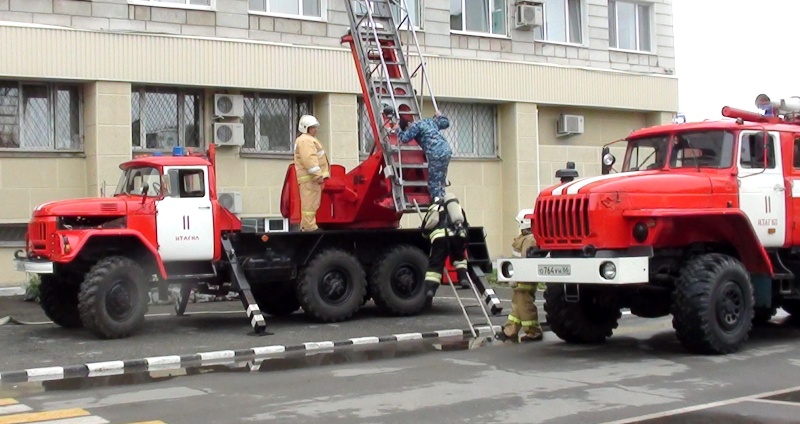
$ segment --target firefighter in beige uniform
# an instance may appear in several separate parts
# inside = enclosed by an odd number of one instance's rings
[[[295,141],[294,162],[299,186],[301,206],[301,231],[314,231],[318,229],[316,222],[316,213],[320,205],[322,190],[325,179],[330,177],[329,163],[325,154],[323,147],[316,137],[319,122],[314,116],[304,115],[299,120],[298,129],[301,134]]]
[[[508,284],[513,288],[512,303],[512,310],[502,331],[498,334],[498,338],[503,341],[511,340],[513,342],[521,341],[525,342],[542,340],[544,334],[538,321],[538,311],[534,301],[538,283],[532,282],[512,282]],[[517,257],[524,257],[529,248],[535,246],[535,240],[531,232],[531,220],[525,217],[531,210],[522,210],[516,217],[520,227],[520,234],[512,241],[513,254]],[[526,333],[519,339],[518,335],[521,328]]]

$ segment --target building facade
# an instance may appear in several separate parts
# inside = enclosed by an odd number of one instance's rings
[[[0,64],[0,199],[0,284],[19,285],[27,277],[12,270],[12,252],[23,247],[25,225],[37,204],[59,199],[112,194],[119,176],[119,164],[137,154],[171,150],[173,145],[202,148],[215,141],[215,94],[243,95],[243,145],[218,147],[218,181],[249,228],[262,229],[266,218],[279,216],[280,193],[300,114],[313,113],[322,124],[318,135],[332,161],[352,169],[369,150],[371,141],[352,56],[340,39],[349,29],[344,0],[0,0],[0,37],[6,53]],[[540,0],[542,25],[519,27],[517,0],[407,0],[440,110],[451,119],[452,127],[445,132],[455,151],[450,170],[451,191],[460,197],[472,224],[485,226],[492,256],[507,255],[517,230],[514,218],[519,209],[532,207],[539,190],[555,182],[554,172],[573,160],[582,176],[600,173],[600,146],[640,128],[672,121],[677,108],[677,81],[675,77],[671,0]],[[558,122],[582,119],[582,128],[566,136],[558,132]],[[402,225],[417,226],[420,218],[407,215]],[[425,101],[424,115],[432,115],[431,102]]]

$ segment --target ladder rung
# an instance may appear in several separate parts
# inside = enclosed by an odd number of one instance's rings
[[[398,164],[394,166],[400,169],[408,169],[415,168],[424,169],[428,167],[428,163],[423,163],[405,164],[405,163],[401,165],[399,164]]]
[[[429,182],[425,181],[404,181],[402,185],[406,186],[419,187],[427,187]]]

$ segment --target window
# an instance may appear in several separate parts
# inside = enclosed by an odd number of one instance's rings
[[[796,138],[795,138],[794,142],[793,155],[793,168],[798,169],[800,169],[800,137]]]
[[[215,5],[211,4],[213,0],[129,0],[128,2],[131,4],[147,5],[165,7],[191,8],[204,9],[210,9]]]
[[[120,195],[134,195],[139,196],[143,195],[144,189],[144,184],[147,184],[147,196],[152,197],[159,196],[163,190],[166,191],[168,187],[163,187],[165,180],[161,174],[157,169],[150,167],[128,168],[121,176],[115,191],[115,196]]]
[[[28,229],[28,224],[24,223],[17,224],[0,224],[0,247],[25,247],[25,236]]]
[[[665,135],[651,137],[632,139],[627,141],[626,150],[621,172],[659,169],[664,167],[666,163],[666,155],[669,137]]]
[[[506,23],[506,0],[450,0],[450,28],[454,31],[462,31],[507,36]]]
[[[471,157],[492,158],[497,157],[497,111],[496,106],[484,104],[456,103],[439,102],[440,112],[450,120],[450,127],[442,131],[442,135],[448,140],[453,150],[453,157]]]
[[[358,128],[359,150],[360,155],[365,156],[369,155],[374,145],[375,139],[367,111],[362,97],[359,96],[358,100],[357,109],[359,124]]]
[[[47,83],[7,81],[0,81],[0,149],[19,151],[82,151],[83,145],[81,110],[81,91],[79,86]]]
[[[534,39],[539,40],[578,44],[582,44],[582,19],[581,0],[545,0],[544,5],[544,28],[535,28],[534,33]]]
[[[141,149],[148,149],[167,150],[177,146],[200,148],[202,144],[202,93],[198,91],[183,90],[171,88],[142,87],[133,89],[131,97],[132,131],[132,145],[134,150]]]
[[[651,18],[649,5],[616,0],[609,0],[609,26],[610,46],[614,48],[637,51],[651,51]]]
[[[395,20],[401,29],[408,27],[408,22],[403,22],[401,26],[401,20],[408,14],[412,25],[415,28],[421,28],[420,19],[420,0],[398,0],[398,4],[392,4],[392,13]],[[404,11],[403,7],[408,8]]]
[[[689,167],[718,168],[722,169],[731,167],[733,163],[734,143],[734,134],[727,131],[704,131],[702,132],[685,132],[676,134],[670,158],[670,168]]]
[[[164,191],[168,197],[193,198],[200,198],[205,197],[205,186],[204,171],[200,169],[171,169],[169,172],[168,185],[171,187],[165,187]],[[173,189],[177,186],[177,190]]]
[[[260,93],[244,93],[244,122],[245,141],[241,151],[249,153],[291,153],[293,149],[293,143],[298,134],[297,127],[300,116],[312,113],[312,99],[308,96],[295,96]]]
[[[249,11],[256,12],[279,15],[298,16],[316,18],[322,18],[325,4],[323,0],[249,0]]]
[[[763,132],[744,132],[741,137],[740,156],[740,163],[742,168],[759,169],[771,169],[775,168],[775,153],[774,151],[775,139],[774,135]]]

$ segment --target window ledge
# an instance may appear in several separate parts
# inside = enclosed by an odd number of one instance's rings
[[[487,157],[459,156],[452,156],[451,161],[479,162],[490,162],[499,161],[502,159],[496,156]]]
[[[251,15],[279,18],[307,21],[318,22],[327,22],[327,16],[320,17],[299,15],[287,14],[274,13],[270,12],[254,11],[251,10],[247,13]]]
[[[0,158],[85,158],[86,156],[84,152],[80,151],[22,151],[9,149],[7,150],[0,150]]]
[[[589,46],[585,44],[581,43],[574,43],[555,41],[534,39],[534,42],[537,43],[544,44],[561,46],[579,48],[589,48]]]
[[[457,35],[470,36],[490,38],[505,40],[511,40],[511,38],[508,34],[504,35],[488,33],[470,31],[454,30],[450,30],[450,35]]]
[[[211,5],[207,6],[186,4],[180,4],[168,2],[153,1],[139,0],[128,0],[128,4],[133,5],[167,8],[185,9],[194,10],[212,11],[216,11],[216,0],[211,0]]]
[[[609,48],[609,51],[616,52],[632,54],[637,54],[651,56],[658,56],[657,53],[648,51],[643,51],[633,50],[614,48]]]
[[[240,151],[239,156],[240,158],[263,159],[279,159],[284,160],[292,158],[293,153],[289,152],[283,153],[271,152],[259,153],[261,152]]]
[[[25,242],[23,241],[0,241],[0,248],[25,248]]]

